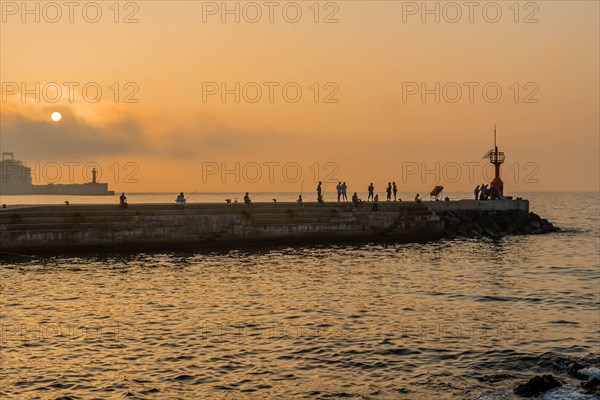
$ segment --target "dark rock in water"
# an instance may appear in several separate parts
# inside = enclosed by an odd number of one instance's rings
[[[446,234],[449,236],[456,236],[458,232],[454,228],[450,227],[447,227],[446,230]]]
[[[457,213],[457,217],[462,221],[469,224],[473,223],[473,220],[464,212],[460,212],[462,213]]]
[[[581,384],[582,388],[586,389],[584,394],[587,394],[600,395],[600,379],[596,378],[593,379],[587,382],[585,382]]]
[[[530,215],[526,212],[522,211],[519,211],[517,215],[517,217],[522,223],[526,223],[530,221],[531,219]]]
[[[569,368],[567,371],[567,374],[572,377],[582,380],[587,380],[588,377],[585,375],[580,373],[579,371],[587,367],[583,365],[582,365],[575,361]]]
[[[491,225],[490,220],[482,216],[475,221],[473,222],[477,225],[483,228],[489,227]]]
[[[536,376],[525,383],[518,386],[514,389],[514,393],[522,397],[533,397],[538,395],[542,393],[557,387],[562,387],[562,384],[551,375],[544,375],[540,376]]]
[[[540,234],[552,232],[556,232],[560,230],[552,225],[548,220],[542,218],[534,213],[529,213],[525,211],[489,211],[458,210],[443,212],[439,215],[445,220],[445,236],[483,237],[500,238],[504,236],[515,234]]]
[[[497,232],[495,231],[490,227],[486,227],[482,230],[486,233],[487,236],[493,237],[498,236]]]
[[[463,236],[469,236],[470,233],[468,229],[463,225],[458,228],[458,232]]]
[[[534,230],[541,230],[541,226],[542,228],[540,221],[534,221],[536,220],[529,222],[529,227],[530,225],[533,229]]]

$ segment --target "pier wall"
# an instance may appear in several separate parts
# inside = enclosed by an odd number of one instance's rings
[[[351,203],[318,205],[314,203],[301,206],[293,203],[223,204],[191,204],[185,209],[178,209],[176,205],[158,204],[130,205],[127,211],[122,210],[116,205],[77,205],[13,207],[0,210],[0,251],[20,253],[36,253],[69,250],[124,250],[145,248],[210,247],[217,245],[234,246],[256,243],[299,243],[389,239],[397,241],[423,240],[443,236],[443,220],[425,206],[407,203],[381,204],[379,212],[372,212],[372,204],[364,204],[354,207]]]

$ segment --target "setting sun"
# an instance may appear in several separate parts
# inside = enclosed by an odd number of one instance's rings
[[[59,112],[53,112],[51,115],[51,119],[56,122],[57,122],[61,120],[62,116]]]

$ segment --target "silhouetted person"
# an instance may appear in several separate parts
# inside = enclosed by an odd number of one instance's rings
[[[475,200],[478,200],[479,198],[479,194],[481,190],[479,185],[478,184],[474,190],[474,196]]]
[[[487,184],[483,184],[481,187],[480,194],[480,200],[487,200],[488,198],[488,191]]]
[[[251,200],[248,192],[246,192],[246,193],[243,199],[244,199],[244,203],[247,205],[250,205],[251,204]]]
[[[336,185],[337,195],[337,201],[340,202],[342,192],[341,183],[342,182],[338,182],[337,187]]]
[[[319,182],[316,190],[317,192],[317,200],[320,204],[321,203],[323,202],[322,195],[322,186],[321,188],[322,182]]]
[[[397,201],[397,194],[398,190],[395,182],[393,182],[393,193],[394,201]]]
[[[297,201],[298,204],[300,205],[304,204],[303,203],[302,195],[299,195]]]
[[[347,187],[346,182],[343,182],[341,186],[342,192],[342,197],[345,202],[347,202],[348,201],[347,196]]]
[[[368,188],[368,197],[367,201],[372,200],[374,199],[373,194],[374,196],[374,188],[373,183],[370,183],[369,187]]]
[[[361,202],[359,198],[358,197],[357,193],[355,192],[352,197],[352,201],[356,207],[357,206],[359,206],[357,205]]]
[[[185,208],[186,206],[186,200],[184,195],[182,191],[177,197],[176,200],[177,205],[181,208]]]
[[[124,210],[126,210],[128,207],[127,198],[123,192],[119,198],[120,202],[120,204],[119,202],[121,208]]]
[[[373,201],[373,211],[379,211],[379,207],[378,205],[379,201],[379,197],[378,194],[375,194]]]
[[[419,204],[422,202],[421,197],[420,199],[418,192],[415,197],[415,202]]]
[[[392,186],[390,182],[388,182],[388,185],[386,189],[386,201],[391,201],[392,190]]]

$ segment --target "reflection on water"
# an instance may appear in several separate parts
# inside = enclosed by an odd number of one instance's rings
[[[279,247],[254,251],[148,253],[100,256],[5,259],[1,265],[2,378],[0,384],[0,398],[111,398],[341,398],[512,398],[511,390],[515,383],[543,370],[537,365],[556,354],[580,356],[599,351],[598,194],[576,199],[579,207],[571,212],[563,206],[575,200],[570,194],[537,194],[535,211],[566,229],[566,233],[492,240],[450,240],[421,244],[375,245],[295,248]]]

